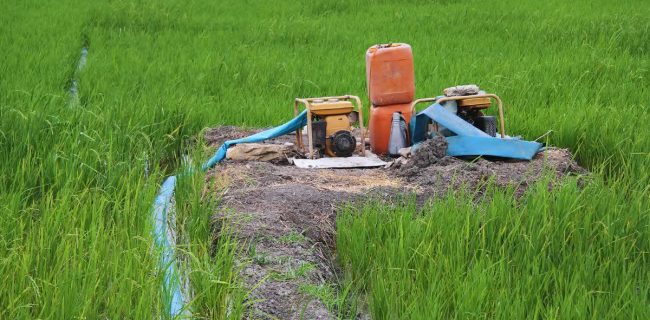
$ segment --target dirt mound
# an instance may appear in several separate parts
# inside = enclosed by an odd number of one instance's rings
[[[464,186],[471,190],[480,190],[490,179],[496,184],[504,187],[510,185],[516,187],[517,194],[521,195],[529,185],[540,179],[545,172],[551,173],[558,177],[570,174],[587,172],[574,161],[571,154],[567,149],[549,148],[539,153],[530,161],[526,161],[506,159],[487,159],[483,158],[467,159],[461,159],[445,156],[446,148],[446,143],[442,137],[437,137],[423,143],[411,156],[405,163],[392,167],[392,172],[395,176],[403,178],[407,184],[417,185],[421,192],[429,196],[440,195],[448,192],[450,188],[457,189]],[[426,200],[426,197],[417,197],[421,200]]]
[[[210,174],[208,179],[217,179],[221,185],[227,186],[227,190],[222,194],[220,211],[216,216],[217,220],[226,216],[228,221],[234,224],[239,239],[248,244],[248,255],[240,258],[246,265],[241,274],[247,285],[253,289],[249,298],[252,303],[251,318],[308,319],[333,319],[331,307],[307,292],[336,284],[335,277],[336,270],[331,254],[334,247],[335,213],[339,206],[371,195],[396,194],[404,191],[402,181],[389,176],[387,171],[355,169],[345,170],[308,170],[262,162],[238,162],[226,161]]]
[[[568,174],[585,173],[587,172],[575,162],[571,154],[567,149],[549,148],[539,153],[530,161],[503,159],[487,159],[483,158],[461,159],[445,156],[446,143],[443,137],[437,137],[423,143],[410,157],[405,164],[393,166],[392,174],[405,180],[407,184],[417,186],[421,192],[428,196],[417,198],[426,201],[426,197],[445,194],[451,189],[457,189],[464,186],[471,190],[481,189],[488,181],[492,181],[499,186],[514,186],[518,195],[522,194],[529,185],[540,179],[544,172],[553,172],[557,178]]]
[[[516,185],[518,192],[523,192],[529,184],[539,179],[545,170],[550,170],[558,176],[584,171],[574,162],[568,150],[550,148],[539,154],[531,161],[493,161],[482,159],[469,161],[444,156],[447,144],[443,138],[429,140],[399,166],[376,169],[301,169],[288,165],[280,165],[263,162],[239,162],[227,160],[210,171],[207,178],[212,186],[216,180],[215,196],[221,198],[219,211],[215,216],[215,225],[226,223],[234,224],[238,238],[248,246],[248,251],[239,258],[244,267],[240,274],[250,289],[250,318],[283,319],[334,319],[331,301],[324,301],[311,294],[319,289],[336,287],[337,271],[334,256],[335,215],[337,210],[348,203],[366,200],[371,197],[389,202],[405,194],[415,194],[419,203],[444,195],[451,189],[464,185],[470,188],[479,188],[492,178],[499,185]],[[205,137],[215,147],[226,140],[246,136],[254,131],[238,131],[233,126],[211,129]],[[285,136],[274,142],[281,143],[294,140],[295,136]]]
[[[392,163],[391,168],[399,170],[401,175],[408,176],[415,175],[422,169],[434,165],[446,165],[450,158],[446,157],[447,143],[445,139],[441,136],[437,136],[432,139],[426,141],[420,144],[417,149],[408,148],[400,150],[403,155]]]

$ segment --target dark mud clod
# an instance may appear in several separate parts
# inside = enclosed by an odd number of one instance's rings
[[[402,167],[405,170],[415,167],[420,168],[425,168],[438,163],[446,156],[447,147],[447,143],[445,138],[441,136],[436,136],[433,138],[425,141],[414,147],[411,148],[410,156]]]

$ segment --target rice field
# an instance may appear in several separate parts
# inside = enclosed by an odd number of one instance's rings
[[[166,318],[156,249],[151,232],[151,204],[164,177],[182,171],[182,156],[189,155],[199,165],[213,153],[201,143],[203,129],[222,124],[261,128],[278,124],[292,116],[292,98],[354,93],[366,100],[364,52],[375,43],[406,42],[414,47],[417,97],[436,96],[447,86],[472,82],[500,95],[506,105],[506,132],[532,140],[551,130],[547,143],[572,149],[578,162],[593,172],[587,177],[573,177],[549,190],[542,181],[521,198],[512,197],[512,190],[491,189],[479,202],[471,201],[473,190],[459,190],[419,211],[407,202],[403,207],[387,208],[371,203],[341,212],[337,224],[337,252],[347,286],[374,319],[489,318],[581,318],[650,319],[650,105],[650,5],[645,1],[500,1],[496,4],[476,1],[280,1],[111,1],[6,1],[0,13],[0,181],[0,319]],[[176,196],[183,263],[188,267],[193,296],[189,305],[193,318],[241,318],[245,313],[245,290],[237,280],[234,256],[239,247],[226,235],[213,244],[209,221],[215,202],[202,199],[203,177],[199,174],[179,179]],[[83,47],[89,50],[84,67],[78,67]],[[69,92],[74,82],[78,94],[74,100]]]

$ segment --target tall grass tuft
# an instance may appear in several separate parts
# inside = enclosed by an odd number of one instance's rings
[[[548,192],[548,181],[539,182],[521,198],[516,198],[512,191],[493,190],[488,197],[475,203],[467,200],[475,196],[469,191],[451,192],[447,197],[435,201],[418,212],[412,204],[393,208],[371,203],[359,208],[350,208],[337,218],[337,244],[341,263],[349,276],[349,281],[366,293],[371,315],[376,319],[489,318],[509,319],[536,318],[599,318],[642,319],[650,316],[648,306],[650,254],[650,240],[648,233],[650,206],[645,199],[628,199],[624,190],[616,191],[595,182],[581,189],[573,178]]]

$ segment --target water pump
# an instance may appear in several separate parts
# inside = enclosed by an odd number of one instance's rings
[[[307,129],[309,149],[309,158],[312,159],[319,155],[333,157],[351,157],[358,148],[361,156],[365,156],[363,140],[365,140],[361,102],[358,97],[347,95],[348,96],[328,97],[318,98],[296,99],[295,112],[297,113],[299,104],[305,105],[307,112]],[[352,125],[354,123],[358,123],[360,130],[360,136],[358,141],[354,135]],[[298,134],[298,145],[302,148],[302,135]],[[356,106],[351,102],[356,101]]]

